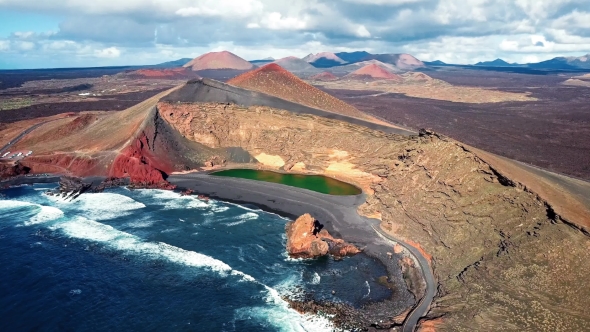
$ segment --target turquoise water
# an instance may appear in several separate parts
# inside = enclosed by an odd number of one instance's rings
[[[286,174],[264,170],[242,169],[231,169],[212,173],[210,175],[249,179],[277,183],[310,190],[326,194],[335,195],[357,195],[363,192],[358,188],[350,184],[328,177],[316,175]]]

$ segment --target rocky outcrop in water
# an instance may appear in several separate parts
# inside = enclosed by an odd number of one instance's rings
[[[340,239],[335,239],[324,229],[322,225],[309,214],[304,214],[293,222],[289,222],[286,226],[287,240],[287,250],[290,256],[294,258],[315,258],[329,254],[337,258],[341,258],[345,256],[351,256],[361,252],[357,247]]]

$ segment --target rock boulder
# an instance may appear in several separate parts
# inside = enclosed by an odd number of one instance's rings
[[[337,258],[341,258],[345,256],[350,256],[361,252],[357,247],[340,239],[335,239],[324,229],[322,225],[318,222],[309,214],[304,214],[292,222],[290,222],[286,225],[287,241],[287,250],[290,256],[294,258],[313,258],[323,256],[329,254]]]

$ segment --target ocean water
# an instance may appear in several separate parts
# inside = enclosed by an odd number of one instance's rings
[[[286,255],[284,229],[287,220],[277,215],[251,207],[211,200],[207,202],[168,191],[116,188],[100,193],[84,194],[72,202],[44,194],[45,190],[56,188],[56,184],[33,185],[0,190],[0,331],[97,331],[128,330],[151,331],[329,331],[334,328],[325,317],[302,315],[289,308],[281,296],[289,296],[297,286],[314,293],[316,298],[343,302],[356,306],[390,297],[389,290],[378,284],[375,278],[386,274],[385,267],[364,254],[338,261],[327,258],[312,260],[292,260]]]

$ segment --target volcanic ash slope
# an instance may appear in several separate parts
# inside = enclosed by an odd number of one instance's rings
[[[253,71],[245,73],[228,81],[227,83],[235,86],[264,93],[290,101],[326,111],[363,119],[372,119],[354,107],[310,85],[305,82],[283,68],[276,64],[272,63],[264,66]]]

